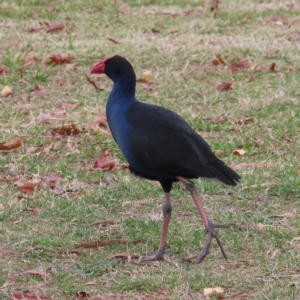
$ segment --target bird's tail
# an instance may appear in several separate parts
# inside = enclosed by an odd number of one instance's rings
[[[220,181],[225,184],[229,185],[236,186],[238,181],[241,179],[241,176],[239,175],[233,170],[229,167],[224,164],[220,159],[213,164],[210,164],[208,168],[213,175]]]

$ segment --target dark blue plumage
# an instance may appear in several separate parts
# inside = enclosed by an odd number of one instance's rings
[[[215,156],[207,142],[189,126],[184,119],[172,111],[162,107],[139,102],[135,97],[136,76],[131,64],[124,58],[118,55],[109,57],[94,66],[91,73],[104,73],[115,83],[108,99],[106,110],[109,126],[115,140],[129,164],[130,170],[136,175],[152,180],[159,180],[166,194],[166,203],[164,209],[164,225],[159,250],[155,256],[146,257],[147,260],[164,258],[164,249],[167,230],[172,211],[169,195],[173,182],[180,181],[184,183],[191,193],[205,226],[209,233],[210,239],[216,237],[223,254],[227,258],[223,248],[214,230],[220,227],[228,227],[228,225],[215,225],[207,218],[197,193],[193,184],[189,179],[201,177],[218,180],[226,184],[235,186],[240,176]],[[209,252],[210,243],[208,239],[196,262],[202,261]]]

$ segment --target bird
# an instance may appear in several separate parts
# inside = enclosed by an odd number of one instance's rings
[[[172,207],[170,193],[174,182],[182,182],[190,193],[199,213],[207,233],[206,241],[200,253],[193,263],[201,263],[210,252],[212,239],[215,238],[224,258],[228,258],[220,239],[215,229],[220,228],[228,228],[231,224],[215,224],[207,215],[192,179],[202,178],[217,181],[232,186],[236,186],[241,177],[216,156],[207,142],[198,134],[192,128],[183,118],[173,111],[163,107],[136,100],[136,74],[130,62],[122,56],[112,55],[102,60],[91,68],[91,74],[106,74],[114,83],[106,104],[106,113],[109,127],[113,137],[129,165],[129,170],[136,176],[150,180],[154,180],[159,182],[165,194],[165,203],[163,207],[163,223],[159,246],[156,254],[142,256],[143,261],[166,260],[168,256],[165,252],[165,248],[168,228],[171,219]]]

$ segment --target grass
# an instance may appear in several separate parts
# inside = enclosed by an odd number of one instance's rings
[[[106,1],[51,1],[52,7],[47,1],[32,0],[28,1],[8,1],[1,4],[0,14],[1,40],[0,66],[5,64],[10,70],[0,75],[0,91],[6,84],[12,87],[13,95],[1,98],[0,141],[6,142],[17,136],[28,137],[21,147],[0,154],[0,299],[9,299],[9,294],[25,293],[56,299],[72,299],[81,291],[107,299],[204,299],[203,288],[223,286],[225,299],[300,299],[300,288],[299,153],[300,146],[299,85],[300,78],[299,41],[299,5],[288,6],[289,1],[220,1],[218,16],[214,19],[207,0],[203,10],[196,1]],[[124,263],[108,257],[118,253],[138,254],[155,253],[159,242],[164,198],[160,185],[133,177],[125,170],[110,172],[93,170],[93,159],[106,148],[124,164],[124,158],[112,138],[87,130],[77,136],[52,138],[51,129],[73,123],[80,129],[88,129],[90,123],[105,113],[105,106],[112,84],[104,75],[92,79],[105,91],[99,92],[85,79],[92,65],[115,52],[131,60],[139,79],[145,70],[152,70],[153,91],[149,91],[138,84],[138,99],[167,107],[178,112],[208,141],[217,155],[228,164],[249,164],[236,170],[243,176],[237,188],[195,180],[208,214],[216,222],[235,223],[230,229],[218,231],[229,256],[228,262],[223,260],[214,241],[211,254],[198,266],[180,260],[197,255],[205,239],[205,233],[189,194],[180,184],[172,190],[173,210],[166,251],[173,254],[167,262],[153,262],[146,264]],[[68,192],[62,194],[56,189],[36,189],[33,194],[21,192],[14,182],[33,182],[54,175],[62,177],[57,184]],[[211,66],[217,54],[221,56],[229,67],[232,61],[241,57],[249,62],[250,66],[237,72],[230,72],[225,68],[218,70],[193,69],[192,66]],[[131,242],[94,249],[76,249],[75,245],[99,240],[125,240]],[[77,104],[76,109],[65,109],[66,118],[53,117],[51,125],[40,122],[43,114],[63,112],[58,106],[63,102]],[[69,69],[64,64],[55,66],[47,65],[50,55],[67,52],[74,58]],[[29,28],[50,27],[52,22],[67,24],[68,29],[47,33],[43,30],[28,33]],[[234,80],[233,90],[223,92],[215,89],[220,82]],[[37,64],[28,67],[23,59],[28,52],[39,60]],[[115,220],[114,224],[103,227],[87,225],[104,220]],[[28,275],[27,270],[47,272],[53,276]],[[254,122],[238,124],[242,116],[254,118]],[[240,147],[247,153],[240,157],[231,153]],[[206,118],[219,118],[224,113],[227,118],[218,123]],[[48,94],[43,97],[33,93],[37,88]],[[103,178],[109,182],[102,184],[89,183]],[[41,146],[27,155],[28,148]],[[276,63],[275,72],[269,70],[272,63]],[[289,217],[280,216],[289,212]]]

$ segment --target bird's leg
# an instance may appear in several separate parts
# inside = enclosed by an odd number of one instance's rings
[[[209,254],[211,243],[213,236],[217,241],[218,245],[222,253],[224,258],[227,260],[227,256],[224,249],[222,244],[216,232],[215,231],[216,228],[227,228],[231,225],[229,224],[215,224],[208,218],[206,214],[195,187],[192,181],[180,176],[177,176],[176,179],[184,184],[186,187],[190,192],[195,204],[197,208],[204,225],[208,233],[205,244],[202,250],[197,258],[194,262],[195,263],[199,263],[203,261],[205,257]]]
[[[168,229],[169,224],[171,217],[172,208],[170,198],[170,193],[165,193],[166,199],[165,206],[164,204],[163,211],[163,217],[164,217],[162,229],[162,233],[161,235],[159,247],[157,252],[155,255],[143,257],[144,262],[145,261],[158,260],[163,260],[164,258],[164,251],[166,240]]]

